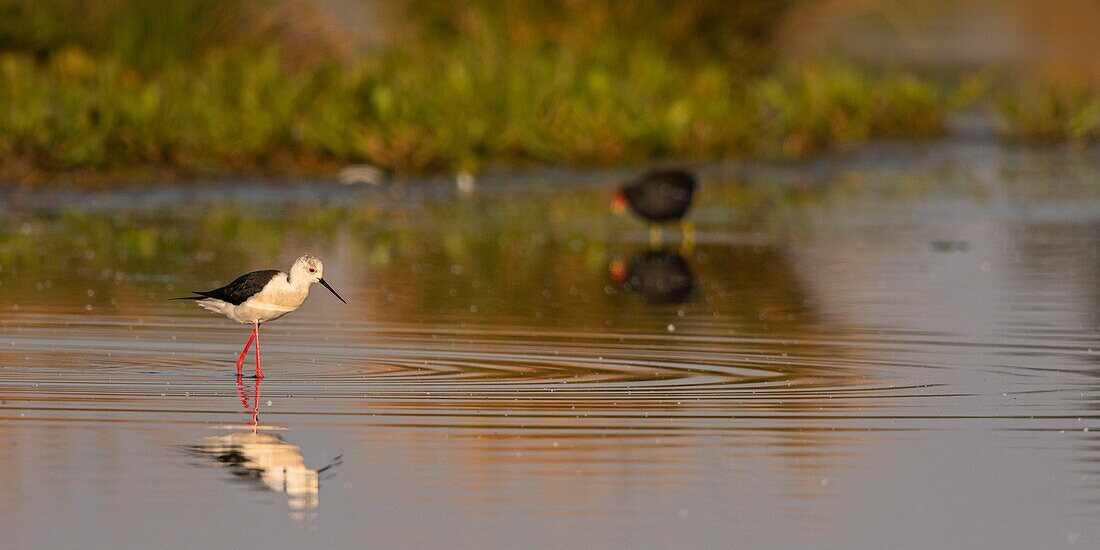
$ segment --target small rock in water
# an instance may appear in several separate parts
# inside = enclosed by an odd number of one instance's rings
[[[667,325],[667,329],[669,333],[675,332],[676,328],[675,325],[670,323],[670,324]]]
[[[357,164],[348,166],[341,170],[338,176],[338,181],[345,185],[350,185],[364,183],[375,185],[379,185],[384,181],[385,173],[380,168],[367,164]]]
[[[456,174],[456,187],[459,194],[463,196],[470,196],[475,190],[475,178],[470,172],[463,171]]]
[[[939,252],[967,252],[970,246],[968,241],[952,240],[933,240],[930,244],[933,250]]]

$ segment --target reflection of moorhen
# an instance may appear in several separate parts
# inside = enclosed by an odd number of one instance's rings
[[[667,304],[684,302],[690,297],[694,284],[693,275],[686,260],[677,253],[664,250],[652,250],[639,253],[633,257],[625,270],[618,266],[612,265],[612,275],[622,286],[624,290],[639,293],[647,302],[655,304]]]

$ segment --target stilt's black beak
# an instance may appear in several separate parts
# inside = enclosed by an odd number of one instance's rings
[[[323,286],[331,292],[339,299],[344,303],[347,304],[347,303],[328,283],[322,278],[320,278],[319,281]]]

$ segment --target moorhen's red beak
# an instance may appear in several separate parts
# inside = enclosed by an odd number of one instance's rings
[[[621,214],[625,212],[627,205],[627,201],[625,193],[620,189],[615,196],[611,204],[612,211],[616,214]]]
[[[612,279],[616,284],[621,284],[626,280],[627,274],[627,268],[625,263],[622,260],[616,259],[610,262],[609,267],[609,272]]]

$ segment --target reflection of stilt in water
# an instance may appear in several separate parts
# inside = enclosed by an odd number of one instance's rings
[[[249,424],[252,428],[252,432],[256,434],[258,427],[260,389],[262,378],[257,378],[254,390],[254,402],[251,411],[251,417]],[[249,401],[245,386],[244,386],[242,377],[238,374],[237,383],[238,394],[240,397],[242,405],[246,411],[250,410],[249,405]]]
[[[305,464],[300,447],[287,443],[278,435],[259,431],[259,411],[261,379],[257,379],[251,403],[242,379],[238,376],[237,387],[242,406],[250,414],[249,431],[206,437],[199,443],[187,448],[194,454],[214,459],[237,477],[258,482],[268,490],[287,494],[292,519],[313,519],[319,500],[319,478],[321,473],[341,463],[341,458],[337,457],[332,463],[318,470],[309,469]]]

